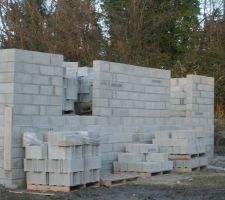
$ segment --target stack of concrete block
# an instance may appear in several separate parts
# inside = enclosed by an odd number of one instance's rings
[[[185,78],[174,78],[172,79],[171,80],[170,94],[171,112],[171,116],[176,117],[186,117],[186,101],[187,93],[186,95],[187,85],[187,79]]]
[[[75,107],[75,102],[77,102],[78,98],[78,84],[77,75],[78,67],[78,63],[70,62],[64,62],[63,64],[65,72],[64,71],[63,88],[63,98],[64,96],[63,109],[65,111],[74,111]]]
[[[79,95],[79,102],[84,103],[92,102],[92,94],[93,80],[94,76],[93,72],[93,68],[89,67],[80,67],[79,69],[78,67],[78,71],[79,89],[78,91]]]
[[[100,148],[98,143],[91,143],[87,132],[51,132],[47,134],[47,145],[31,146],[26,146],[26,157],[24,161],[24,169],[27,173],[27,184],[42,185],[72,186],[95,182],[99,181],[100,177],[101,159],[100,152]],[[36,153],[32,153],[32,149],[36,151]]]
[[[113,162],[114,172],[127,172],[146,173],[155,173],[167,171],[171,171],[173,168],[173,162],[168,160],[168,154],[166,153],[159,153],[159,146],[155,144],[140,144],[138,143],[134,144],[127,144],[126,147],[126,152],[124,153],[119,153],[118,156],[118,162]]]
[[[169,154],[169,158],[174,161],[174,168],[190,168],[190,169],[203,166],[207,166],[208,164],[208,158],[206,154],[206,143],[204,135],[204,133],[202,132],[190,130],[191,131],[183,130],[176,130],[172,131],[161,131],[156,133],[155,138],[153,141],[154,144],[158,144],[160,149],[160,152],[164,152]]]
[[[190,117],[205,118],[213,120],[214,116],[214,78],[202,76],[188,75],[187,76],[187,117]]]
[[[45,144],[41,145],[37,145],[25,146],[25,153],[24,166],[24,170],[26,173],[27,180],[27,184],[33,184],[48,185],[49,183],[48,165],[47,154],[47,145]]]

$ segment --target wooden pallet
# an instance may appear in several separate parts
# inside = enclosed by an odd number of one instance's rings
[[[58,192],[70,192],[76,190],[82,189],[90,187],[100,187],[100,181],[98,181],[96,182],[91,183],[76,185],[78,186],[60,186],[44,185],[36,185],[28,184],[27,186],[27,190],[36,191],[40,191],[45,192],[49,191]]]
[[[189,160],[197,157],[201,157],[207,155],[205,153],[202,153],[198,154],[169,154],[168,158],[170,159],[168,160]]]
[[[120,172],[115,172],[115,174],[124,175],[135,175],[141,177],[150,177],[160,175],[168,174],[172,173],[172,170],[168,170],[170,171],[164,171],[152,173],[148,172],[126,172],[118,171]]]
[[[111,174],[109,175],[103,176],[100,181],[102,186],[111,187],[125,184],[131,181],[134,181],[138,179],[140,177],[136,175],[132,175],[118,174]]]
[[[201,167],[189,168],[174,168],[174,172],[181,173],[189,173],[197,171],[203,171],[207,170],[207,166],[199,166]]]

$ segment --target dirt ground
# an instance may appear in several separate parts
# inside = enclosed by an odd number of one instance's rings
[[[25,191],[10,191],[0,186],[0,200],[53,200],[51,199],[58,200],[116,200],[161,200],[207,200],[225,200],[225,173],[207,172],[196,172],[189,174],[173,174],[154,176],[150,178],[141,178],[136,181],[130,183],[125,185],[117,186],[109,188],[105,187],[93,188],[89,188],[71,192],[72,193],[48,193],[48,195],[38,194],[32,193]]]

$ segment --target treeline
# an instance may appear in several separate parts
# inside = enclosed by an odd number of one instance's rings
[[[0,42],[1,48],[20,48],[24,49],[63,54],[68,61],[79,61],[84,65],[90,65],[93,59],[103,59],[111,61],[127,63],[149,67],[163,68],[172,70],[173,77],[182,77],[189,73],[201,74],[215,77],[216,89],[215,88],[217,117],[224,117],[225,85],[225,0],[108,0],[102,0],[98,2],[95,0],[0,0]]]

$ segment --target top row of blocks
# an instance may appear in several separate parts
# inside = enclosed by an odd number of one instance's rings
[[[61,66],[62,68],[63,62],[63,55],[45,53],[41,52],[30,51],[17,49],[2,49],[4,50],[0,50],[0,62],[19,62],[36,64],[49,65],[57,66]]]
[[[159,69],[153,68],[149,68],[145,67],[137,66],[126,64],[109,62],[97,60],[93,62],[93,67],[95,72],[106,72],[123,74],[139,76],[145,77],[160,78],[166,79],[170,79],[171,75],[171,72],[168,70]]]

